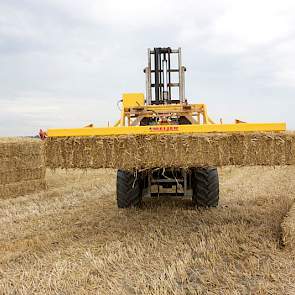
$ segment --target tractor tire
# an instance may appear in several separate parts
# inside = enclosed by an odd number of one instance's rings
[[[142,196],[139,177],[135,177],[134,173],[132,172],[122,170],[118,170],[117,173],[117,204],[118,208],[123,208],[138,207],[141,203]]]
[[[219,202],[219,181],[217,168],[213,167],[206,168],[195,168],[193,172],[193,193],[192,200],[194,205],[198,207],[217,207]]]

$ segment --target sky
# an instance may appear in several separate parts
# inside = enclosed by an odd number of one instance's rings
[[[160,47],[182,48],[183,62],[187,69],[186,76],[186,97],[190,103],[207,103],[209,115],[218,122],[221,117],[224,123],[230,123],[237,119],[248,122],[286,122],[288,129],[295,129],[295,0],[181,0],[164,1],[160,0],[141,1],[129,0],[120,1],[108,0],[0,0],[0,136],[36,135],[39,129],[73,127],[78,127],[93,123],[98,126],[106,126],[115,122],[120,116],[117,102],[125,92],[145,92],[145,80],[143,69],[147,63],[147,48]]]

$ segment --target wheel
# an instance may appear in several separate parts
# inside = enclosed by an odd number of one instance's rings
[[[194,205],[200,207],[217,207],[219,202],[219,181],[217,168],[213,167],[206,168],[195,168],[193,172],[193,193],[192,200]]]
[[[140,205],[141,201],[141,190],[139,177],[140,176],[136,177],[133,172],[118,170],[117,173],[117,204],[118,208],[125,208],[136,207]]]

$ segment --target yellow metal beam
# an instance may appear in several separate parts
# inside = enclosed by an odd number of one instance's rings
[[[48,137],[56,137],[79,136],[104,136],[146,134],[179,134],[202,133],[210,133],[214,132],[219,133],[246,132],[278,132],[286,130],[286,123],[240,123],[238,124],[222,124],[178,125],[164,125],[142,126],[115,127],[93,128],[81,128],[59,129],[48,129],[47,133]]]
[[[201,112],[207,107],[203,104],[169,104],[165,105],[145,105],[134,107],[127,108],[129,112],[148,111],[162,112],[166,112],[173,111],[171,112],[187,111],[197,112]]]

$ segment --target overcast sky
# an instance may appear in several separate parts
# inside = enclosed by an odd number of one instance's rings
[[[182,47],[183,55],[183,62],[187,68],[186,87],[186,96],[191,103],[207,103],[210,116],[217,121],[222,117],[224,122],[230,123],[236,118],[249,122],[267,122],[286,121],[289,129],[295,129],[295,0],[289,0],[172,0],[168,1],[154,0],[146,1],[76,0],[0,0],[0,136],[15,135],[35,135],[40,128],[61,127],[78,127],[90,123],[102,126],[112,123],[120,116],[116,103],[124,92],[145,92],[145,83],[143,71],[147,61],[146,51],[150,47]]]

